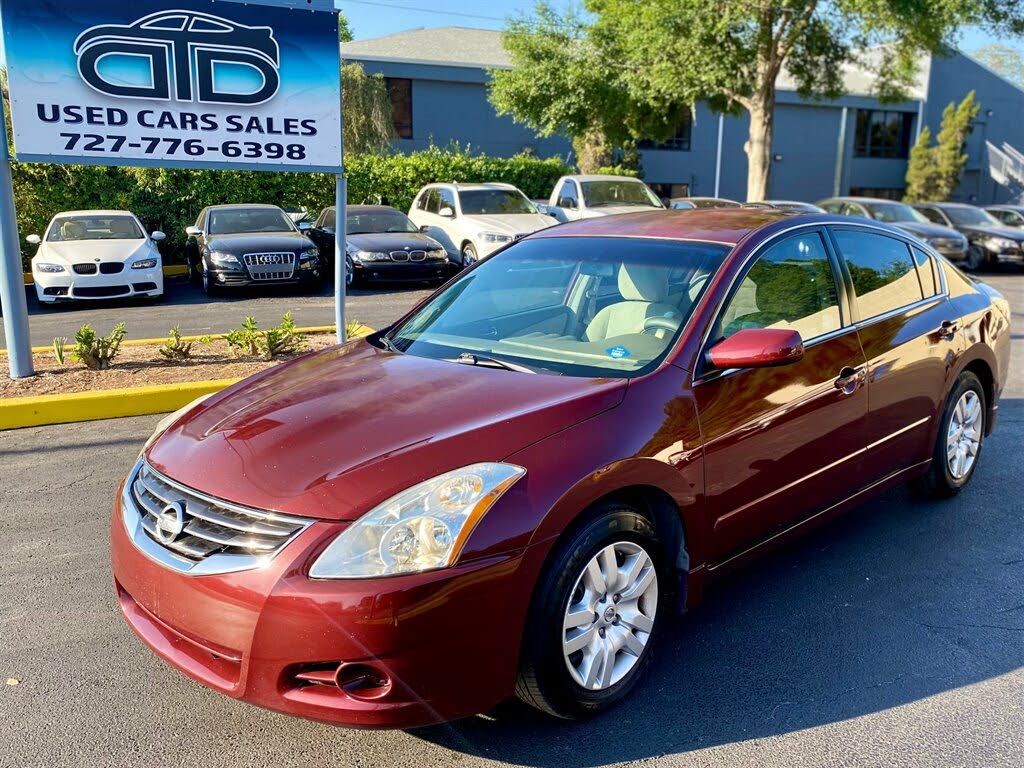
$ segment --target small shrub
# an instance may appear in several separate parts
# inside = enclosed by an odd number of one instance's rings
[[[360,338],[368,335],[369,329],[359,321],[350,321],[346,323],[346,328],[345,337],[347,341],[355,338]]]
[[[230,349],[238,356],[256,356],[259,351],[259,341],[260,333],[257,322],[251,315],[244,320],[241,328],[231,330],[225,337]]]
[[[68,340],[64,337],[54,337],[52,347],[55,359],[61,366],[65,365],[65,348]]]
[[[180,327],[176,325],[169,332],[169,336],[167,342],[159,349],[159,353],[168,361],[181,361],[191,358],[193,345],[196,343],[203,344],[210,343],[211,336],[204,336],[194,341],[185,342],[180,332]]]
[[[75,336],[76,345],[73,353],[73,357],[84,364],[87,368],[95,370],[104,370],[109,368],[112,361],[118,353],[126,332],[125,322],[121,322],[115,326],[107,336],[100,336],[87,324],[83,324]]]
[[[258,344],[261,355],[264,360],[271,360],[281,355],[294,353],[302,350],[306,344],[305,337],[295,332],[296,328],[290,310],[284,314],[281,325],[267,330],[259,336]]]

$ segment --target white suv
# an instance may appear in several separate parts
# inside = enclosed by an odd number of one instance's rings
[[[418,193],[409,212],[409,217],[421,230],[442,243],[452,259],[466,267],[504,245],[530,233],[557,223],[552,217],[539,213],[535,205],[515,186],[506,184],[453,184],[429,184]]]

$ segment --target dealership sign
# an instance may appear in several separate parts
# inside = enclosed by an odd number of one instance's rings
[[[329,2],[263,5],[224,0],[89,0],[80,4],[61,0],[1,0],[15,147],[19,159],[28,161],[192,167],[336,170],[341,166],[341,108],[337,15]]]

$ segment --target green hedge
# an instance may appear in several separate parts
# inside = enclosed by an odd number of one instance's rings
[[[186,239],[184,228],[194,223],[199,211],[207,205],[226,203],[266,203],[301,206],[314,213],[334,203],[334,179],[331,175],[244,171],[195,171],[164,169],[15,164],[13,169],[15,197],[25,265],[35,249],[23,243],[27,234],[42,234],[52,216],[61,211],[83,209],[127,209],[138,215],[148,229],[165,231],[169,238],[161,249],[168,261],[181,260]],[[376,203],[379,198],[403,211],[408,209],[416,193],[424,184],[439,181],[512,183],[532,198],[547,198],[559,177],[572,171],[561,159],[543,159],[522,155],[506,159],[473,154],[469,149],[455,146],[448,149],[433,148],[407,155],[363,155],[347,158],[349,203]]]

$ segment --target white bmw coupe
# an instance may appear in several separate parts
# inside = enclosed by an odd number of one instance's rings
[[[70,211],[57,214],[48,225],[44,237],[29,235],[25,241],[39,246],[31,262],[34,283],[39,303],[48,305],[64,301],[135,297],[159,298],[164,292],[162,263],[157,244],[166,238],[163,232],[157,231],[147,235],[138,218],[128,211]]]

